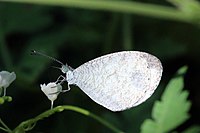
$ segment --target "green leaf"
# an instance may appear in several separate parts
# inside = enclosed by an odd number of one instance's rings
[[[189,116],[188,112],[190,108],[191,104],[191,102],[187,100],[187,98],[189,94],[189,92],[185,90],[183,90],[184,84],[183,78],[183,74],[186,72],[187,68],[185,65],[184,67],[180,68],[174,78],[170,80],[161,98],[161,101],[157,101],[154,105],[152,113],[152,118],[154,119],[148,119],[143,122],[141,129],[142,133],[147,133],[151,132],[156,133],[161,133],[168,132],[175,128],[181,124],[189,118]]]

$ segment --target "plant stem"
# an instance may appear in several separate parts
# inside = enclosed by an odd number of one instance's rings
[[[53,107],[54,101],[51,101],[51,109],[53,109]]]
[[[123,35],[123,48],[126,50],[133,50],[132,41],[133,36],[132,32],[132,28],[131,17],[128,13],[128,15],[126,14],[124,14],[123,19],[123,23],[122,27],[123,33],[122,31]]]
[[[120,25],[119,26],[120,19],[121,17],[119,16],[122,16],[117,13],[113,13],[111,19],[107,28],[108,30],[106,32],[105,38],[105,42],[103,46],[103,53],[106,54],[112,51],[112,47],[115,39],[115,35],[116,37],[115,33],[117,33],[117,29]]]
[[[6,45],[5,39],[5,35],[3,30],[3,26],[0,21],[0,54],[1,52],[0,56],[2,57],[3,62],[5,65],[6,69],[11,69],[12,63],[9,51]]]
[[[3,122],[1,118],[0,119],[0,123],[6,128],[0,127],[0,129],[5,131],[9,133],[12,133],[12,130]]]
[[[2,127],[0,127],[0,130],[2,130],[6,132],[8,132],[7,129],[6,129]]]
[[[119,12],[126,13],[130,13],[147,16],[158,18],[166,19],[171,20],[186,22],[188,22],[193,21],[186,17],[184,13],[180,11],[175,8],[170,7],[166,6],[157,5],[153,4],[148,4],[139,2],[129,1],[121,1],[103,0],[99,1],[95,0],[51,0],[2,0],[0,1],[27,3],[38,4],[42,4],[60,6],[73,7],[80,8],[96,10],[101,10]]]
[[[37,116],[36,117],[23,122],[17,126],[13,132],[14,133],[18,133],[20,131],[25,131],[23,132],[31,130],[35,126],[36,122],[50,116],[51,115],[57,112],[60,112],[64,110],[69,110],[80,113],[81,114],[85,115],[94,119],[111,130],[116,133],[123,133],[123,132],[111,124],[99,117],[84,109],[78,107],[67,105],[63,106],[59,106],[54,108],[50,110],[48,110],[41,114]]]

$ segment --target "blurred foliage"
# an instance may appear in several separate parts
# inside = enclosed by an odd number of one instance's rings
[[[199,34],[200,36],[199,23],[199,1],[191,0],[171,0],[170,2],[153,0],[129,1],[105,1],[100,1],[95,6],[79,0],[79,4],[73,5],[73,1],[67,0],[68,4],[60,4],[58,0],[56,6],[50,6],[0,2],[0,69],[3,70],[15,71],[17,76],[15,83],[8,88],[7,92],[13,99],[12,103],[0,105],[0,117],[13,129],[21,122],[37,115],[49,108],[49,102],[39,89],[39,84],[56,80],[56,79],[62,72],[50,68],[50,66],[61,66],[41,57],[30,56],[30,50],[34,49],[42,52],[54,57],[75,68],[87,61],[104,54],[116,51],[129,50],[137,50],[149,52],[161,59],[163,65],[164,71],[161,83],[153,96],[143,104],[139,106],[126,111],[115,113],[109,111],[93,102],[77,87],[73,87],[69,93],[63,94],[59,97],[55,104],[59,105],[64,104],[72,104],[89,110],[100,116],[124,131],[137,133],[140,132],[140,127],[144,120],[151,117],[151,109],[155,100],[159,98],[165,87],[165,85],[179,67],[186,64],[188,65],[188,71],[185,77],[185,87],[190,93],[189,98],[192,102],[192,106],[190,112],[191,117],[188,121],[174,130],[181,132],[188,128],[187,133],[200,131],[198,127],[193,128],[192,124],[199,124],[200,100],[199,102],[200,92],[199,88],[200,62],[200,45]],[[59,132],[106,132],[111,132],[106,128],[89,119],[72,112],[60,113],[47,118],[37,124],[32,132],[46,132],[50,133]]]

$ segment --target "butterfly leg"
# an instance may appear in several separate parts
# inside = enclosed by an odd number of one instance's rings
[[[58,80],[54,83],[61,85],[65,80],[65,77],[62,75],[60,75],[57,79]],[[62,90],[60,91],[58,91],[54,93],[49,94],[51,95],[53,94],[57,94],[64,91]],[[56,86],[58,85],[51,87],[52,88],[58,87]]]
[[[65,81],[66,81],[66,78],[62,75],[60,75],[57,80],[56,83],[61,84]],[[69,83],[68,85],[68,89],[60,91],[64,93],[65,92],[69,91],[71,89]]]
[[[62,84],[65,80],[66,82],[66,78],[62,75],[60,75],[55,83],[58,84]]]
[[[69,83],[68,85],[68,89],[60,91],[63,93],[68,92],[66,91],[70,91],[70,88],[71,90]]]

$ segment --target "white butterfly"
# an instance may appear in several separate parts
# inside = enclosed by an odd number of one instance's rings
[[[97,58],[85,63],[77,68],[73,69],[69,66],[67,64],[65,65],[59,61],[51,57],[48,57],[62,64],[61,72],[66,73],[66,75],[61,82],[64,80],[68,82],[68,86],[71,85],[76,85],[84,92],[93,100],[97,103],[112,111],[120,111],[125,110],[138,105],[142,103],[148,99],[153,93],[157,87],[161,79],[163,69],[160,60],[156,57],[150,54],[144,52],[134,51],[121,51],[123,52],[118,52],[105,55]],[[46,56],[44,54],[33,51],[34,54],[38,54]]]

